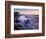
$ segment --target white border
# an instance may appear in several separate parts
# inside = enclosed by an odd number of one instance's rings
[[[25,6],[15,5],[11,5],[11,34],[21,34],[32,33],[42,33],[42,7],[40,6]],[[39,9],[39,29],[37,30],[14,30],[14,8],[18,8],[25,9]]]

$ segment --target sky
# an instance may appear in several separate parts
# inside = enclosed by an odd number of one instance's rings
[[[14,9],[14,12],[19,12],[21,14],[32,15],[39,15],[39,10],[37,9]]]

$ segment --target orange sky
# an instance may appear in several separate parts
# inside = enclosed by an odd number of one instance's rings
[[[39,11],[37,10],[15,10],[21,14],[32,15],[39,15]]]

